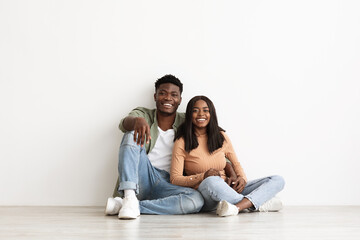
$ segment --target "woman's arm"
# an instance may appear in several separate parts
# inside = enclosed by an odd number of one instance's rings
[[[231,163],[234,170],[236,174],[236,176],[244,178],[246,181],[247,179],[245,173],[243,169],[238,160],[234,150],[231,142],[228,136],[224,133],[223,132],[225,139],[225,143],[226,145],[224,151],[225,149],[225,156]]]
[[[185,176],[183,175],[186,152],[184,148],[184,143],[183,139],[180,139],[175,141],[173,150],[171,168],[170,175],[170,179],[171,183],[177,185],[186,187],[190,187],[194,188],[198,186],[204,178],[205,173],[195,174],[197,175]]]
[[[243,169],[238,160],[230,140],[227,135],[223,132],[225,139],[226,143],[225,154],[228,159],[231,163],[227,163],[225,169],[226,174],[228,177],[226,181],[233,189],[239,193],[242,192],[246,184],[247,180],[245,173]]]

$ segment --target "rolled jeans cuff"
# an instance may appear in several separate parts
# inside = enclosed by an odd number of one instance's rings
[[[259,207],[258,204],[254,203],[254,201],[250,198],[252,197],[245,196],[245,198],[247,198],[253,205],[253,207],[249,208],[254,211],[258,210]]]
[[[120,182],[118,190],[119,192],[125,190],[131,190],[129,189],[135,190],[136,194],[138,194],[138,185],[136,183],[128,181],[124,181],[126,182]]]

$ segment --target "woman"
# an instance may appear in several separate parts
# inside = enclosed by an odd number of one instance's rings
[[[273,197],[284,188],[284,181],[282,177],[278,176],[272,176],[247,182],[246,176],[236,156],[230,140],[223,129],[219,127],[216,114],[215,108],[211,100],[204,96],[196,96],[189,101],[186,111],[185,121],[179,128],[175,137],[175,141],[172,158],[171,175],[170,177],[171,183],[182,186],[191,187],[200,191],[205,201],[202,211],[212,211],[216,209],[216,213],[220,216],[227,216],[236,215],[241,211],[247,209],[255,211],[277,211],[281,209],[282,205],[281,201]],[[225,169],[227,158],[231,163],[235,172],[235,176],[231,177],[229,182],[226,177]]]

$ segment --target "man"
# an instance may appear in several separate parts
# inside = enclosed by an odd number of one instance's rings
[[[156,109],[137,108],[130,112],[128,116],[121,120],[119,127],[125,134],[123,137],[119,152],[119,179],[114,196],[123,196],[123,199],[116,197],[115,199],[109,198],[105,211],[107,215],[118,214],[119,219],[135,219],[141,214],[180,214],[195,213],[200,211],[204,202],[200,193],[194,189],[182,187],[170,184],[169,177],[174,136],[175,132],[180,124],[184,121],[184,114],[176,112],[182,100],[181,97],[183,86],[179,79],[171,75],[166,75],[156,81],[154,99],[156,103]]]

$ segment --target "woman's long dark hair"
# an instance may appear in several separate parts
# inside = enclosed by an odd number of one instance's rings
[[[193,110],[195,103],[199,100],[205,101],[208,106],[210,115],[210,120],[206,128],[206,131],[208,136],[208,140],[207,144],[210,154],[216,150],[222,147],[225,139],[221,131],[226,131],[218,126],[218,122],[216,112],[214,105],[210,99],[205,96],[196,96],[191,99],[187,105],[185,118],[185,122],[179,126],[174,140],[179,139],[182,137],[184,138],[185,146],[185,151],[189,152],[194,149],[198,147],[198,143],[193,124],[192,119]]]

